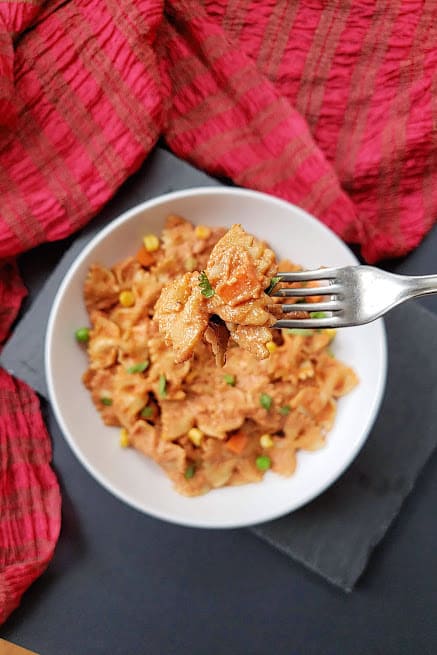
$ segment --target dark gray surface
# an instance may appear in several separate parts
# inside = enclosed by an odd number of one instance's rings
[[[437,652],[436,600],[437,533],[435,515],[437,504],[437,460],[433,456],[391,531],[372,558],[371,565],[353,593],[346,596],[258,540],[245,530],[216,532],[175,527],[141,515],[110,496],[79,465],[62,438],[50,412],[46,417],[54,442],[55,466],[63,487],[64,506],[62,535],[53,561],[48,570],[26,594],[21,606],[2,629],[2,636],[47,655],[78,653],[186,653],[279,654],[396,654]],[[415,272],[430,272],[435,268],[436,230],[415,255]],[[38,251],[24,260],[24,269],[33,270]],[[58,247],[48,246],[38,252],[48,259]],[[409,258],[399,266],[408,266]],[[411,433],[412,445],[417,434]]]

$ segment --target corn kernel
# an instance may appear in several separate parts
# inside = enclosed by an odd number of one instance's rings
[[[330,337],[331,342],[335,337],[336,335],[336,329],[332,328],[328,328],[324,330],[325,334],[329,337]]]
[[[122,428],[120,431],[120,436],[119,441],[120,445],[122,448],[126,448],[130,446],[129,434],[126,428]]]
[[[260,445],[264,448],[271,448],[274,444],[273,440],[269,434],[265,434],[260,437]]]
[[[120,304],[124,307],[130,307],[134,305],[135,301],[135,297],[132,291],[126,290],[121,292],[119,296],[119,300]]]
[[[276,342],[270,341],[266,343],[266,347],[269,352],[269,353],[273,353],[277,348]]]
[[[191,272],[195,270],[197,265],[197,260],[193,257],[191,256],[186,259],[184,263],[184,267],[186,271]]]
[[[205,226],[201,225],[197,226],[196,226],[194,231],[197,238],[205,240],[209,237],[211,233],[211,229]]]
[[[145,249],[149,252],[154,252],[158,250],[160,246],[160,243],[158,237],[154,234],[147,234],[149,235],[144,236],[143,241]]]
[[[188,432],[188,437],[192,442],[195,446],[199,446],[201,442],[204,435],[204,434],[200,429],[193,427],[195,428],[191,428]]]

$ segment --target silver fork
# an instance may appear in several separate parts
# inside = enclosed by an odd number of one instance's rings
[[[326,296],[326,301],[314,303],[282,304],[283,313],[302,311],[312,313],[324,313],[323,316],[304,318],[286,318],[278,320],[272,327],[279,328],[334,328],[361,325],[375,320],[399,304],[416,297],[437,293],[437,275],[417,276],[405,276],[389,273],[374,267],[357,265],[277,274],[279,282],[302,283],[300,287],[273,289],[272,296],[287,298],[302,298],[310,296]],[[309,289],[304,286],[307,281],[319,281],[321,286]]]

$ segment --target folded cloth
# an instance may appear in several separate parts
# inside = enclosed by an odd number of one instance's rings
[[[84,224],[109,199],[127,176],[137,169],[160,135],[164,135],[172,151],[214,175],[229,177],[238,184],[275,194],[298,204],[321,219],[346,240],[361,243],[367,261],[404,254],[418,243],[437,217],[434,74],[437,63],[437,49],[434,38],[437,10],[434,2],[357,0],[329,3],[306,0],[245,2],[184,0],[106,0],[48,0],[34,17],[30,27],[15,40],[13,103],[17,113],[17,125],[0,133],[0,183],[3,193],[0,214],[0,257],[23,251],[43,241],[61,238]],[[22,5],[12,0],[6,6]]]
[[[127,177],[136,170],[162,134],[175,154],[216,175],[228,177],[238,184],[262,190],[295,202],[320,218],[347,241],[361,244],[364,257],[370,262],[386,256],[401,256],[418,244],[437,217],[434,73],[437,61],[434,37],[437,9],[434,2],[352,0],[332,3],[303,0],[258,3],[204,0],[52,0],[30,3],[11,0],[0,4],[0,112],[4,124],[0,132],[0,260],[4,260],[45,241],[60,239],[80,228],[103,206]],[[0,293],[9,322],[15,307],[16,272],[1,265]],[[12,384],[5,375],[0,382],[0,394]],[[15,438],[0,415],[1,430]],[[28,417],[25,405],[15,410]]]
[[[51,443],[40,412],[39,401],[35,393],[24,383],[14,379],[0,368],[0,591],[0,624],[5,621],[10,612],[19,604],[22,594],[28,587],[45,569],[53,554],[60,530],[60,496],[58,484],[50,465],[51,457]],[[26,293],[14,262],[4,261],[0,263],[0,274],[4,275],[5,283],[0,289],[0,344],[5,338]]]
[[[15,36],[31,25],[38,13],[40,6],[45,0],[33,0],[30,2],[27,0],[20,0],[10,1],[6,2],[0,2],[0,125],[8,125],[14,127],[17,119],[17,107],[14,95],[14,52],[13,41]]]
[[[251,531],[282,552],[346,591],[350,591],[365,568],[373,549],[386,533],[427,460],[437,446],[437,370],[429,353],[437,351],[437,318],[413,302],[387,315],[389,368],[386,392],[379,416],[363,449],[350,468],[332,487],[311,503],[296,512],[275,521],[256,526]],[[32,258],[25,276],[31,283],[31,303],[0,356],[2,364],[47,397],[43,361],[44,340],[47,320],[57,288],[69,267],[88,241],[110,220],[144,199],[173,190],[196,186],[210,185],[216,182],[165,152],[157,149],[140,172],[106,209],[72,243],[51,273],[50,267]],[[47,278],[43,288],[34,281],[36,270],[41,279]],[[60,247],[58,253],[59,258],[64,250]]]
[[[1,477],[0,520],[0,625],[19,603],[22,594],[28,587],[45,569],[53,554],[60,530],[60,495],[57,481],[50,466],[51,456],[51,444],[40,412],[39,401],[35,393],[24,383],[13,379],[4,370],[0,370],[0,473]]]

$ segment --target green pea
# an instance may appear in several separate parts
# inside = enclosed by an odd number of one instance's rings
[[[291,409],[292,408],[288,405],[285,405],[281,407],[278,410],[281,415],[286,416],[290,413]]]
[[[310,318],[318,319],[319,318],[323,318],[327,317],[327,313],[322,311],[317,311],[315,312],[310,312]]]
[[[75,336],[76,340],[80,343],[84,343],[88,342],[89,339],[90,331],[88,327],[81,327],[75,331]]]
[[[298,328],[288,328],[284,331],[288,334],[300,336],[310,337],[314,334],[314,330],[312,329]],[[306,319],[301,319],[304,320]]]
[[[260,456],[256,458],[256,465],[259,471],[264,471],[268,470],[271,466],[271,459],[267,456],[263,455],[265,456]]]
[[[194,476],[195,472],[195,466],[193,463],[186,468],[184,476],[186,480],[190,479]]]
[[[260,396],[260,404],[263,408],[267,410],[267,411],[270,410],[272,404],[272,400],[271,396],[265,393],[261,393]]]

